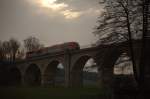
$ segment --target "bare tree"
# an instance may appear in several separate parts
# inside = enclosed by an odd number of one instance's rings
[[[40,43],[39,39],[35,37],[30,36],[29,38],[28,36],[28,38],[24,40],[24,46],[27,52],[39,49],[43,47],[44,45]]]
[[[131,59],[133,63],[133,67],[135,75],[137,75],[136,70],[134,53],[133,48],[132,39],[138,39],[142,37],[141,34],[142,36],[142,0],[102,0],[104,1],[99,3],[102,4],[105,6],[105,11],[99,19],[99,24],[96,28],[96,31],[94,32],[97,36],[98,34],[100,38],[99,42],[102,43],[108,44],[112,43],[116,43],[124,41],[129,41],[129,43],[131,54]],[[137,77],[136,78],[137,80]]]
[[[0,43],[0,56],[3,61],[12,62],[14,62],[16,60],[16,56],[19,50],[20,46],[19,40],[18,42],[16,39],[12,38],[8,41],[5,41]]]
[[[17,60],[21,60],[25,58],[25,50],[23,49],[19,49],[16,57]]]
[[[103,2],[100,2],[104,7],[105,10],[101,16],[100,16],[98,21],[99,25],[95,27],[97,28],[96,29],[94,33],[94,34],[98,35],[100,39],[98,42],[101,43],[116,43],[132,39],[132,38],[137,39],[138,39],[141,37],[142,33],[142,5],[141,7],[142,1],[140,0],[103,0]]]
[[[11,46],[9,42],[10,41],[4,41],[2,45],[2,49],[4,58],[4,61],[11,61]]]
[[[14,62],[16,60],[16,56],[19,50],[20,46],[19,40],[18,42],[16,39],[12,38],[9,40],[11,50],[10,54],[11,54],[12,61]]]

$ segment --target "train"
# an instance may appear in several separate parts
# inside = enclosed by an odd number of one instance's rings
[[[68,42],[60,44],[59,44],[48,47],[45,47],[40,49],[27,52],[26,53],[26,58],[29,58],[42,55],[46,55],[46,54],[58,52],[68,50],[79,50],[80,48],[80,46],[78,42]]]

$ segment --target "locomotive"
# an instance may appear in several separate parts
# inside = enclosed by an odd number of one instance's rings
[[[66,43],[54,45],[49,47],[45,47],[41,49],[37,50],[34,50],[26,53],[26,58],[29,58],[33,57],[47,54],[57,52],[68,50],[79,50],[80,49],[80,45],[76,42],[66,42]]]

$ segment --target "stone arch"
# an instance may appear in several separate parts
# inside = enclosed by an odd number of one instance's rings
[[[47,85],[52,86],[60,85],[64,85],[64,66],[62,62],[58,60],[53,60],[49,62],[49,63],[44,70],[43,75],[43,84],[47,86]],[[63,66],[60,70],[60,67],[58,70],[58,65],[62,65]],[[59,77],[62,76],[61,78],[56,78],[58,77],[57,73],[58,75],[59,73]]]
[[[114,70],[116,63],[120,57],[125,56],[129,58],[132,58],[131,57],[130,49],[129,48],[127,49],[122,50],[118,49],[120,50],[117,49],[110,53],[111,56],[112,54],[112,58],[110,62],[108,62],[112,65],[110,65],[113,69]],[[134,71],[134,67],[132,67],[133,69],[133,76],[135,76]],[[115,54],[116,54],[116,55],[115,56]],[[132,59],[130,59],[130,60],[131,60]],[[133,66],[133,65],[132,64],[132,66]]]
[[[120,50],[113,48],[112,48],[105,50],[105,51],[103,55],[103,60],[100,62],[102,62],[99,69],[99,86],[103,87],[107,89],[110,89],[110,91],[113,86],[113,75],[114,65],[118,58],[121,54],[122,52]]]
[[[16,67],[14,67],[10,69],[9,72],[9,81],[10,85],[15,86],[17,86],[21,84],[21,74],[20,70]]]
[[[118,58],[115,63],[114,66],[114,75],[133,75],[133,67],[132,62],[129,55],[126,53],[122,53]],[[128,68],[128,70],[130,69],[130,71],[127,71],[126,69]]]
[[[25,80],[25,83],[28,85],[36,86],[41,84],[41,71],[39,67],[37,66],[39,65],[34,64],[30,64],[26,70],[25,73],[25,78],[24,76]]]
[[[129,90],[131,89],[132,90],[137,88],[137,84],[134,74],[133,66],[132,62],[130,58],[132,57],[130,56],[129,55],[129,54],[125,52],[124,53],[123,51],[117,59],[115,64],[113,68],[114,69],[114,73],[113,84],[114,91]],[[116,72],[115,70],[116,68]],[[117,70],[118,68],[118,72]]]
[[[71,86],[74,86],[72,87],[76,86],[80,87],[83,86],[83,69],[87,61],[92,58],[93,59],[94,59],[96,63],[97,63],[94,57],[93,57],[89,55],[84,55],[80,57],[75,61],[75,63],[73,65],[72,69],[71,67],[71,79],[70,77],[71,81]]]
[[[101,70],[102,80],[101,81],[103,82],[99,82],[102,84],[103,87],[110,89],[108,88],[113,88],[114,74],[114,67],[116,62],[120,56],[124,53],[126,53],[127,56],[130,57],[130,53],[129,50],[124,49],[126,50],[119,48],[113,48],[111,49],[110,49],[107,51],[103,60],[104,60],[101,66],[102,67]]]

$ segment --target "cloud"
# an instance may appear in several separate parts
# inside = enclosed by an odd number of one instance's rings
[[[80,45],[85,45],[90,44],[95,41],[95,36],[92,34],[94,26],[96,25],[97,18],[101,9],[101,8],[98,3],[99,0],[54,0],[49,3],[51,4],[55,4],[59,5],[60,8],[56,10],[51,8],[42,6],[39,2],[41,0],[0,0],[1,9],[0,10],[1,14],[0,19],[0,31],[1,37],[0,35],[1,40],[6,40],[10,38],[11,37],[15,37],[19,39],[20,41],[24,39],[29,36],[35,36],[37,37],[47,46],[59,43],[71,41],[76,41],[80,43]],[[66,5],[68,6],[63,6]]]
[[[82,12],[77,12],[73,11],[70,9],[71,10],[66,10],[61,12],[65,17],[67,19],[72,19],[77,18],[81,16]]]
[[[38,13],[42,13],[43,12],[50,16],[55,16],[53,17],[60,15],[61,15],[66,19],[73,19],[71,20],[79,18],[83,15],[90,14],[91,14],[91,13],[95,15],[96,13],[96,15],[100,13],[101,11],[102,10],[98,10],[97,7],[93,6],[94,4],[93,2],[93,4],[92,3],[91,0],[90,1],[87,3],[86,0],[32,0],[32,3],[37,6],[41,8],[39,10],[38,8]],[[90,4],[89,3],[90,2],[93,5],[88,5]],[[31,3],[31,0],[30,1]]]
[[[42,13],[43,12],[51,16],[53,16],[60,15],[60,14],[64,16],[65,19],[74,19],[80,17],[81,13],[82,12],[74,11],[73,10],[67,3],[63,2],[57,2],[60,0],[32,0],[32,2],[34,5],[39,7],[43,9],[38,9],[38,13]],[[29,2],[31,2],[30,0]]]
[[[41,7],[49,8],[50,9],[54,11],[58,11],[62,10],[67,7],[68,7],[68,5],[64,3],[56,3],[57,0],[41,0],[38,2]]]

